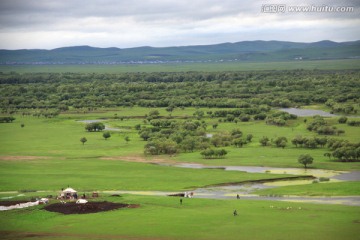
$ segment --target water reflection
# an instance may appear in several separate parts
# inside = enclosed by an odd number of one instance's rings
[[[317,115],[325,117],[333,117],[338,115],[333,114],[320,110],[305,109],[293,108],[283,108],[278,110],[282,111],[287,112],[287,113],[296,115],[302,117],[313,116]]]

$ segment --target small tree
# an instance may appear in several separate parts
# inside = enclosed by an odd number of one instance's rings
[[[215,150],[208,148],[210,149],[206,149],[199,153],[206,159],[208,159],[213,157],[215,152],[213,151]]]
[[[87,142],[87,139],[84,137],[83,136],[80,140],[84,146],[85,142]]]
[[[25,124],[23,122],[21,125],[21,128],[24,128],[25,126]]]
[[[239,129],[233,129],[231,132],[231,136],[235,138],[241,138],[243,134],[241,130]]]
[[[338,121],[340,124],[345,124],[347,122],[348,118],[344,116],[343,116],[339,118]]]
[[[346,132],[344,130],[340,129],[339,129],[336,131],[337,135],[344,134]]]
[[[306,169],[308,164],[312,164],[313,162],[313,158],[308,154],[303,154],[305,155],[300,155],[298,159],[298,162],[304,165],[305,170]]]
[[[101,131],[105,129],[105,125],[103,123],[99,122],[94,122],[86,124],[85,129],[87,131],[92,132],[97,131]]]
[[[125,136],[124,140],[125,140],[127,144],[130,140],[129,136]]]
[[[252,134],[248,134],[246,138],[247,141],[250,142],[252,141],[253,135]]]
[[[195,117],[199,120],[204,117],[204,112],[200,110],[198,110],[192,115]]]
[[[227,155],[228,152],[224,149],[218,150],[218,153],[217,154],[221,157],[225,157],[223,156]]]
[[[153,118],[151,119],[157,118],[158,118],[158,117],[160,114],[158,110],[151,110],[148,115],[149,115],[149,117]]]
[[[239,138],[234,139],[232,142],[234,146],[235,144],[235,146],[240,148],[245,144],[247,143],[246,140]]]
[[[170,116],[171,115],[175,107],[172,105],[168,106],[166,109],[166,111],[169,112]]]
[[[111,136],[110,132],[104,132],[103,135],[104,139],[106,140],[111,137]]]
[[[264,136],[260,139],[259,143],[260,142],[262,146],[267,146],[269,141],[269,138],[265,136]]]
[[[275,143],[277,147],[285,148],[285,147],[287,143],[287,138],[285,137],[278,137],[274,140],[274,144]]]

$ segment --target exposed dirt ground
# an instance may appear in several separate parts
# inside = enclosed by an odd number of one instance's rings
[[[44,209],[48,211],[61,213],[64,214],[83,214],[94,213],[113,210],[121,208],[136,208],[140,206],[141,205],[135,204],[114,203],[105,201],[103,202],[89,202],[85,204],[67,203],[66,204],[58,203],[50,204],[45,206]]]
[[[9,231],[0,231],[0,239],[5,240],[11,240],[34,239],[75,239],[98,240],[109,239],[132,240],[171,240],[174,238],[166,237],[150,237],[130,236],[118,235],[114,235],[106,234],[108,235],[90,234],[81,234],[67,233],[57,232],[59,233],[51,232],[31,232]]]
[[[176,163],[176,161],[173,161],[169,159],[157,158],[151,158],[147,159],[143,157],[139,156],[115,156],[111,157],[103,157],[100,159],[107,160],[118,160],[132,162],[149,163]]]
[[[0,156],[0,160],[10,161],[27,160],[35,160],[44,159],[48,159],[51,157],[41,156]]]

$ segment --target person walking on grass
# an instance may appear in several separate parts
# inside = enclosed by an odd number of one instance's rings
[[[180,204],[181,206],[183,201],[182,198],[180,198]]]
[[[235,216],[239,215],[237,214],[237,210],[235,209],[233,213],[234,217]]]

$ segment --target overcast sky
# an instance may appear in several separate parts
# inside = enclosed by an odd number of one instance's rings
[[[212,44],[226,42],[234,42],[250,40],[276,40],[300,42],[311,42],[323,40],[344,41],[360,40],[360,0],[304,0],[300,1],[292,0],[0,0],[0,49],[50,49],[67,46],[89,45],[96,47],[115,47],[124,48],[142,46],[152,46],[157,47]],[[353,11],[347,12],[290,12],[289,7],[294,6],[353,7]],[[285,11],[276,13],[269,13],[269,4],[285,4]]]

